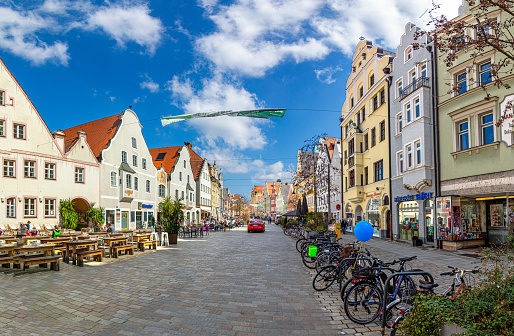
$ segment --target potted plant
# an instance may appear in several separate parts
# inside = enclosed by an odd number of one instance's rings
[[[101,207],[97,208],[94,207],[95,203],[93,201],[90,208],[86,211],[86,218],[91,219],[92,222],[94,227],[101,223],[103,223],[105,219],[104,216],[104,208]]]
[[[75,230],[79,221],[79,216],[74,207],[74,202],[69,197],[68,199],[60,200],[59,207],[59,211],[61,222],[61,226],[67,229]]]
[[[160,210],[158,215],[160,224],[164,226],[165,229],[168,234],[168,239],[170,244],[177,244],[178,239],[178,235],[181,226],[184,220],[184,213],[182,210],[183,206],[182,199],[173,199],[168,196],[162,201],[159,205]]]

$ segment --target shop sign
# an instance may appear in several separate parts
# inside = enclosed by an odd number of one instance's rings
[[[339,210],[341,209],[341,205],[339,204],[336,205],[336,210],[340,211]]]
[[[367,193],[366,196],[367,198],[372,197],[379,196],[381,195],[381,191],[377,192],[375,192]]]
[[[153,208],[153,205],[149,204],[145,204],[141,202],[138,202],[138,210],[140,210],[144,208]]]
[[[432,197],[433,192],[428,192],[430,193],[422,193],[414,195],[399,196],[394,199],[395,202],[400,202],[418,200],[424,200]]]
[[[507,113],[508,109],[508,106],[514,103],[514,95],[508,95],[510,96],[505,96],[504,100],[500,104],[500,110],[503,114],[500,119],[496,124],[497,127],[501,127],[501,140],[505,142],[509,146],[513,146],[514,136],[514,113]]]

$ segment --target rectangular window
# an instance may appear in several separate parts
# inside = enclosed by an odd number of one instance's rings
[[[398,165],[398,175],[402,174],[404,170],[403,165],[403,152],[399,152],[401,153],[398,153],[398,161],[397,159]]]
[[[84,183],[84,168],[75,168],[75,182],[78,183]]]
[[[134,190],[138,191],[138,177],[134,177]]]
[[[405,106],[406,114],[407,118],[407,122],[410,123],[412,121],[412,117],[411,104],[409,103],[408,102]]]
[[[417,97],[414,101],[414,107],[415,113],[415,117],[418,118],[420,117],[420,99],[418,98]]]
[[[182,181],[182,172],[179,172],[179,181]]]
[[[373,111],[374,111],[378,109],[378,96],[374,96],[372,100],[373,107]]]
[[[370,82],[369,87],[372,87],[374,85],[375,81],[375,78],[373,73],[370,77]]]
[[[460,94],[465,93],[467,90],[467,77],[466,72],[462,72],[456,76],[456,80],[457,86],[456,84],[457,95]]]
[[[359,98],[362,98],[363,94],[363,89],[362,85],[359,89]]]
[[[36,162],[34,161],[25,161],[24,164],[24,177],[27,178],[36,178]]]
[[[165,196],[165,186],[160,184],[159,187],[158,194],[159,192],[159,197],[164,198]]]
[[[138,160],[136,155],[132,155],[133,162],[133,166],[136,167],[138,166]]]
[[[126,188],[128,189],[132,189],[132,176],[130,174],[126,174]]]
[[[25,198],[24,201],[24,216],[27,217],[36,217],[36,199],[34,198]]]
[[[481,119],[481,134],[482,140],[481,138],[482,145],[488,144],[494,142],[494,136],[493,113],[481,116],[480,121]]]
[[[426,62],[422,64],[420,68],[421,70],[420,72],[422,77],[427,77],[427,64]]]
[[[364,136],[364,150],[367,151],[369,147],[368,144],[368,134],[367,132]]]
[[[111,187],[117,187],[117,173],[115,172],[110,172],[110,183]]]
[[[184,199],[184,191],[182,191],[181,194],[181,199]]]
[[[359,112],[356,116],[357,122],[356,120],[356,125],[359,126],[360,124],[360,116]]]
[[[383,88],[380,92],[380,105],[382,105],[386,103],[385,96],[385,91]]]
[[[416,164],[417,166],[421,165],[421,145],[420,141],[416,141],[414,145],[416,153]]]
[[[409,61],[413,56],[412,51],[412,47],[408,47],[405,52],[405,62]]]
[[[374,172],[375,182],[380,181],[383,179],[383,160],[381,160],[375,163],[374,164]]]
[[[52,163],[45,163],[45,179],[55,180],[55,169],[56,165]]]
[[[402,95],[403,89],[403,83],[401,79],[397,82],[397,97],[400,97]]]
[[[127,163],[127,153],[124,151],[122,151],[121,154],[121,159],[123,163]]]
[[[482,64],[479,65],[479,71],[480,85],[484,85],[491,82],[492,80],[491,67],[491,63],[489,62]]]
[[[376,144],[376,128],[372,128],[371,133],[371,147],[374,147]]]
[[[412,145],[407,145],[406,151],[407,153],[407,166],[408,168],[412,168],[413,163],[412,156],[413,155],[412,150]]]
[[[14,198],[10,198],[6,200],[6,216],[9,218],[15,218],[16,216],[16,199]]]
[[[186,168],[186,160],[183,160],[183,167]]]
[[[131,218],[131,222],[135,222],[135,211],[131,211],[130,214]]]
[[[382,121],[380,124],[380,141],[384,141],[386,137],[385,121]]]
[[[4,171],[3,176],[6,177],[15,177],[15,161],[13,160],[4,160]]]
[[[5,120],[0,120],[0,137],[4,137],[5,135]]]
[[[348,150],[349,156],[353,155],[354,151],[354,140],[356,139],[353,139],[348,142]]]
[[[413,90],[417,89],[416,88],[415,85],[416,87],[416,78],[417,80],[416,70],[412,70],[414,71],[411,71],[409,75],[411,85],[412,84],[414,84]]]
[[[364,122],[366,118],[365,107],[363,107],[362,112],[362,121]]]
[[[350,100],[350,103],[352,109],[354,106],[354,99],[353,96]]]
[[[396,118],[397,132],[395,133],[400,134],[402,131],[402,114],[400,113],[396,115]]]
[[[13,137],[17,139],[25,139],[25,125],[17,124],[13,124]]]
[[[131,138],[132,148],[137,148],[137,142],[135,137],[133,137]]]
[[[55,217],[55,199],[45,199],[45,217]]]
[[[175,192],[175,198],[178,199],[179,195],[179,193],[177,189]]]
[[[5,105],[5,91],[0,91],[0,105]]]
[[[145,158],[143,158],[142,161],[142,167],[145,171],[147,168],[147,163]]]
[[[151,187],[150,180],[146,180],[146,192],[149,193],[151,192]]]
[[[350,188],[355,186],[355,170],[351,170],[349,173],[350,186],[349,184],[349,186]]]
[[[466,121],[459,124],[458,125],[458,149],[461,150],[465,150],[469,148],[469,131],[468,122]]]

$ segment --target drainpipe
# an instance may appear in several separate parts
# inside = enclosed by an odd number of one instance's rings
[[[390,209],[389,216],[390,220],[389,227],[390,241],[393,241],[392,218],[391,212],[392,210],[391,204],[392,198],[392,191],[391,174],[392,170],[391,163],[391,126],[390,100],[390,87],[392,83],[392,76],[388,76],[386,79],[387,85],[386,84],[387,91],[387,95],[388,99],[387,100],[388,116],[387,121],[388,119],[388,130],[389,134],[388,139],[388,147],[389,161],[388,159],[389,167],[389,203]]]
[[[433,117],[433,128],[434,160],[434,165],[435,193],[436,197],[441,196],[440,185],[440,150],[439,146],[438,109],[438,86],[436,78],[437,68],[437,55],[435,47],[436,37],[434,37],[433,45],[426,46],[431,55],[432,91]],[[434,239],[436,243],[436,247],[438,247],[437,243],[437,239],[438,225],[437,220],[434,220]],[[434,207],[433,211],[434,215],[434,219],[438,217],[435,211],[437,207],[436,200],[434,198]]]
[[[344,200],[344,182],[343,171],[344,167],[343,162],[343,134],[343,127],[344,126],[340,125],[341,133],[341,139],[340,146],[341,152],[340,165],[341,169],[340,173],[341,177],[341,210],[342,208],[341,215],[341,225],[343,225],[344,215],[345,215]],[[339,120],[341,124],[343,120],[342,116]]]

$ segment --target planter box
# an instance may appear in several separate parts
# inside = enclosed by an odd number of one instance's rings
[[[448,326],[442,326],[442,327],[439,333],[439,336],[450,336],[454,334],[459,334],[467,331],[466,329],[462,328],[457,325],[453,323]]]
[[[465,240],[451,241],[443,240],[442,243],[443,243],[442,248],[445,250],[454,251],[467,248],[471,248],[485,245],[485,240],[483,239],[474,239],[470,240]]]

